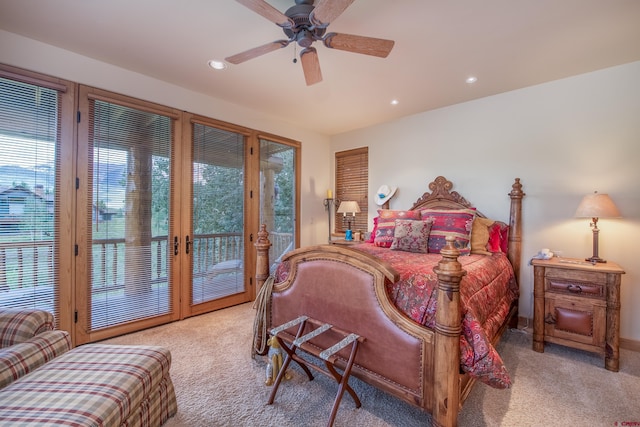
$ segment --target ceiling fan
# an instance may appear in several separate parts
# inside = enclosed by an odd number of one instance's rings
[[[351,52],[375,56],[383,58],[387,57],[394,45],[394,41],[376,38],[340,33],[326,32],[330,23],[338,17],[352,4],[354,0],[318,0],[314,7],[314,0],[295,0],[296,4],[288,9],[284,14],[263,0],[235,0],[281,27],[288,38],[271,42],[226,58],[227,63],[238,64],[287,46],[294,41],[304,49],[299,53],[305,78],[306,84],[310,86],[323,80],[317,52],[312,44],[317,41],[322,41],[326,47]]]

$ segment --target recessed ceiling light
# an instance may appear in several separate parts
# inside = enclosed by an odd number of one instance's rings
[[[209,60],[208,63],[209,66],[214,69],[218,70],[222,70],[226,68],[227,68],[227,66],[225,62],[214,60]]]
[[[478,78],[474,76],[471,76],[467,78],[466,81],[467,84],[472,84],[476,82],[477,82]]]
[[[396,99],[394,99],[390,102],[392,106],[393,105],[398,105],[399,103],[400,102]]]

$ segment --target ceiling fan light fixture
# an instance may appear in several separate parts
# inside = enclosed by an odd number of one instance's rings
[[[344,12],[355,0],[295,0],[295,4],[283,13],[272,6],[265,0],[236,0],[236,1],[281,27],[288,40],[277,40],[225,58],[227,62],[235,65],[287,46],[294,42],[303,48],[300,55],[306,82],[308,86],[323,81],[316,49],[312,47],[314,42],[321,41],[327,48],[385,58],[389,55],[395,41],[341,33],[332,33],[326,34],[327,26]]]
[[[209,60],[207,63],[210,68],[217,70],[223,70],[227,68],[227,64],[225,62],[217,60]]]
[[[299,31],[296,35],[296,41],[298,45],[304,48],[307,48],[311,46],[315,40],[314,39],[312,35],[308,30],[304,29]]]

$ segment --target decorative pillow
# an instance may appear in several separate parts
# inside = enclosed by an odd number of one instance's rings
[[[428,243],[429,253],[440,253],[441,249],[446,245],[446,236],[452,236],[455,238],[455,243],[461,255],[468,255],[470,252],[470,239],[472,227],[475,216],[475,210],[471,209],[448,210],[444,209],[425,209],[421,211],[421,216],[423,220],[429,220],[433,223],[430,234]]]
[[[480,217],[476,217],[473,222],[473,225],[471,233],[471,240],[470,244],[471,248],[471,254],[477,254],[490,255],[491,253],[487,248],[490,236],[490,229],[495,221],[491,219]]]
[[[390,248],[392,250],[397,250],[421,253],[428,253],[428,240],[432,224],[430,221],[420,220],[395,220],[394,238]]]
[[[495,221],[493,225],[489,229],[489,239],[487,245],[487,250],[491,252],[502,252],[507,253],[508,249],[508,238],[509,226],[503,222]]]
[[[378,221],[374,237],[374,245],[381,247],[389,248],[393,242],[395,227],[395,220],[399,219],[420,220],[420,211],[385,210],[381,209],[378,212]]]

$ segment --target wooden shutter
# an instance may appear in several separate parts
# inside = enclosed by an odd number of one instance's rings
[[[355,215],[355,220],[352,224],[352,230],[357,231],[367,231],[368,225],[368,147],[359,148],[335,153],[336,173],[335,181],[336,185],[336,191],[335,198],[339,200],[352,200],[358,202],[361,212]],[[335,214],[335,233],[342,233],[347,229],[347,225],[342,214]],[[336,201],[336,211],[338,204]]]

